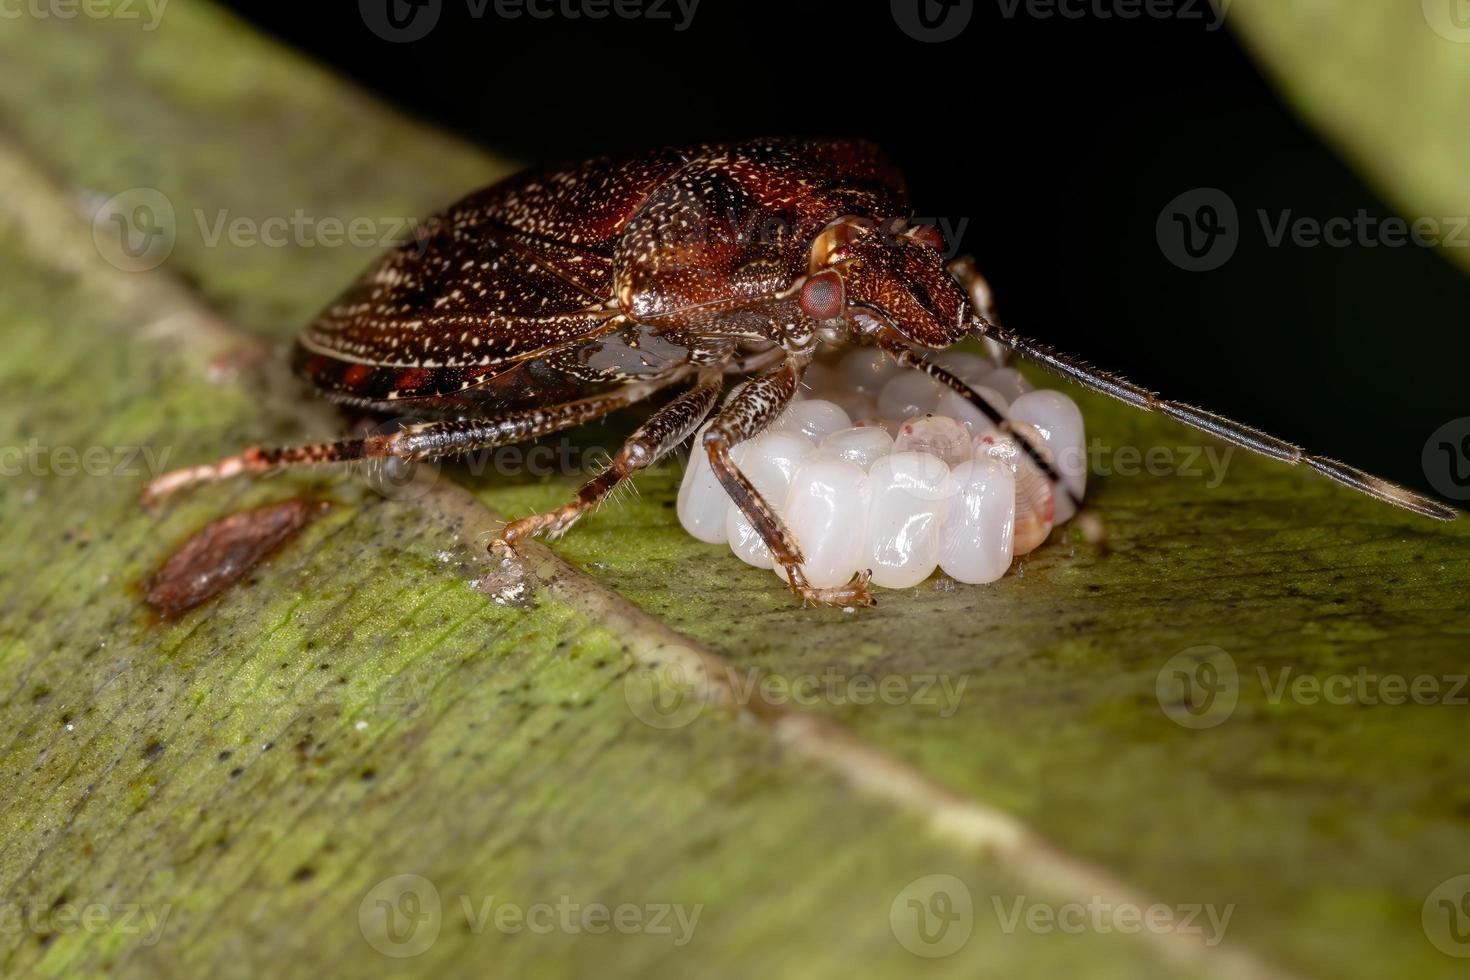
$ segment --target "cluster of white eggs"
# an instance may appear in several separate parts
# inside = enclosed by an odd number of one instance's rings
[[[1055,525],[1071,518],[1074,509],[1024,457],[1013,437],[1003,434],[967,399],[918,371],[902,369],[873,349],[856,349],[832,365],[812,364],[803,380],[804,393],[766,432],[732,448],[732,459],[795,535],[806,560],[801,569],[814,587],[842,586],[860,569],[870,569],[874,585],[905,589],[926,580],[938,567],[957,581],[976,584],[999,580],[1015,558],[1041,545]],[[1086,489],[1085,436],[1081,411],[1060,391],[1033,390],[1020,373],[975,354],[948,352],[935,359],[1001,411],[1047,455],[1078,500]],[[718,483],[697,438],[676,502],[679,520],[692,536],[709,543],[726,542],[738,557],[755,567],[774,568],[769,549]]]

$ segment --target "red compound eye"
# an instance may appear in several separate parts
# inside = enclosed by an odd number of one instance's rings
[[[799,299],[800,308],[809,317],[819,320],[833,319],[841,315],[845,306],[843,282],[839,274],[831,269],[813,274],[802,287]]]

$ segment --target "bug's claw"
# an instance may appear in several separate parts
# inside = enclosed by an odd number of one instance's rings
[[[548,540],[558,540],[568,532],[581,516],[581,512],[579,511],[564,519],[561,519],[546,529],[545,533]]]
[[[826,605],[842,607],[870,607],[878,605],[869,585],[871,570],[861,570],[847,583],[841,587],[818,588],[810,585],[797,567],[787,569],[792,591],[803,600],[804,605]]]
[[[531,539],[543,534],[550,540],[558,539],[568,531],[582,515],[584,509],[575,503],[555,511],[534,515],[511,522],[505,526],[489,546],[490,551],[502,557],[509,557],[521,541]]]

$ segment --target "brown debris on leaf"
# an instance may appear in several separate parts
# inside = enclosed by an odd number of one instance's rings
[[[226,516],[208,525],[180,546],[146,584],[146,603],[165,618],[175,617],[219,594],[242,579],[274,551],[293,537],[330,504],[324,501],[293,499]]]

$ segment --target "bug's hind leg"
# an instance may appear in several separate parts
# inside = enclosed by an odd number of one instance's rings
[[[796,390],[805,365],[788,360],[772,370],[745,383],[731,395],[703,436],[703,448],[708,454],[713,472],[727,493],[768,547],[774,561],[783,567],[793,591],[806,602],[839,606],[874,605],[875,601],[868,587],[870,572],[862,571],[845,585],[833,588],[817,588],[810,585],[800,567],[804,559],[799,544],[780,518],[733,462],[730,456],[730,447],[758,434],[785,410]]]
[[[211,464],[170,471],[152,480],[143,490],[143,503],[148,506],[185,487],[250,474],[262,474],[281,469],[319,464],[392,459],[415,461],[443,458],[520,442],[583,424],[635,403],[677,379],[632,385],[588,398],[549,407],[515,412],[494,418],[434,421],[405,427],[393,433],[372,435],[336,441],[279,448],[254,447]]]
[[[703,422],[715,405],[722,387],[722,371],[717,368],[704,371],[694,386],[658,411],[624,443],[606,470],[583,486],[573,501],[557,510],[520,519],[508,524],[492,544],[491,550],[511,551],[520,541],[544,533],[553,539],[562,535],[585,513],[599,505],[617,485],[637,471],[651,465],[681,443]]]

